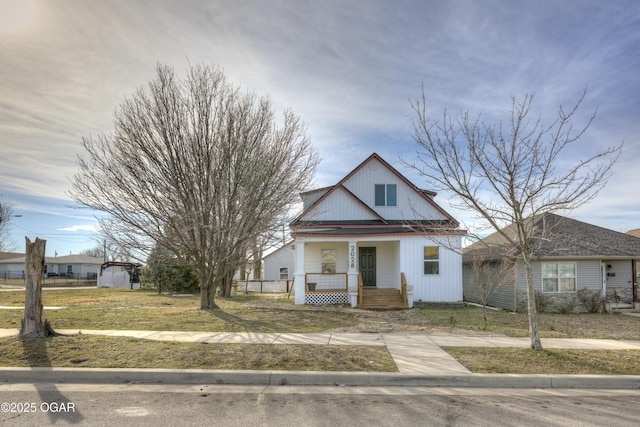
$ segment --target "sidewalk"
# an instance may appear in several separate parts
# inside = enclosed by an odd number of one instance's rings
[[[322,333],[302,334],[142,331],[110,330],[58,330],[65,334],[80,333],[90,335],[125,336],[152,340],[215,343],[344,345],[386,346],[399,369],[399,373],[359,372],[258,371],[141,369],[49,368],[0,368],[0,379],[15,382],[25,381],[104,382],[151,382],[205,384],[317,385],[366,386],[493,387],[534,388],[605,388],[640,389],[640,376],[604,375],[549,375],[473,374],[442,349],[442,346],[513,347],[528,348],[530,338],[513,338],[501,336],[474,336],[434,335],[403,333],[342,334]],[[585,339],[567,339],[550,338],[541,340],[544,348],[640,350],[640,341],[628,341]],[[0,337],[18,335],[18,329],[0,329]]]

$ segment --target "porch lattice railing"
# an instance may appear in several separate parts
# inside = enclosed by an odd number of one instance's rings
[[[339,292],[347,292],[348,288],[347,273],[305,273],[305,287],[307,293],[316,293]]]

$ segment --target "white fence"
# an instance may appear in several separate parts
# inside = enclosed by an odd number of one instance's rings
[[[237,281],[237,292],[242,292],[274,293],[287,293],[293,287],[293,280],[268,281],[266,280],[251,280],[247,281]]]

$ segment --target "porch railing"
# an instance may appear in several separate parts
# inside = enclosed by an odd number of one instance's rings
[[[340,292],[347,292],[348,288],[347,273],[305,273],[305,288],[307,293],[317,293]]]
[[[362,274],[360,271],[358,274],[358,305],[362,305],[363,301],[363,283]]]
[[[402,297],[404,304],[408,304],[407,289],[407,283],[405,275],[402,271],[401,274],[401,289]]]

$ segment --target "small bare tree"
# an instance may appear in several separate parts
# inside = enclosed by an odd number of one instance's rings
[[[452,192],[457,198],[460,208],[472,211],[489,224],[513,249],[524,266],[526,275],[529,324],[531,349],[542,350],[538,331],[532,265],[535,255],[535,237],[539,236],[537,217],[548,212],[573,210],[594,198],[607,182],[612,167],[620,155],[622,144],[588,156],[571,164],[568,151],[584,134],[594,119],[593,114],[585,125],[574,130],[572,123],[587,91],[568,113],[561,106],[556,120],[546,127],[540,119],[529,121],[534,97],[527,94],[520,103],[513,97],[509,129],[503,129],[502,124],[496,125],[486,124],[464,112],[457,120],[452,120],[445,109],[442,121],[430,119],[426,111],[426,98],[423,90],[422,97],[411,104],[418,117],[414,122],[414,138],[418,145],[417,161],[404,163],[429,179],[432,184]],[[514,224],[513,233],[507,233],[503,227],[508,224]]]
[[[9,226],[12,218],[14,217],[13,204],[2,200],[0,200],[0,251],[5,251],[9,249],[13,246],[10,241],[9,234]]]
[[[487,251],[469,251],[464,254],[465,260],[470,267],[472,271],[476,292],[475,296],[482,306],[483,312],[483,321],[484,325],[483,329],[486,330],[488,322],[487,313],[487,307],[493,295],[506,286],[515,283],[516,278],[515,274],[516,270],[516,265],[512,257],[507,256],[495,257],[489,255]]]
[[[113,261],[128,262],[141,261],[140,259],[132,254],[128,248],[121,247],[117,242],[109,241],[104,237],[102,244],[98,244],[94,247],[82,250],[79,255],[83,255],[98,258],[102,258],[106,261]]]
[[[282,221],[297,200],[297,196],[312,181],[319,157],[307,138],[305,125],[292,111],[285,111],[282,124],[276,123],[274,108],[268,98],[259,98],[253,93],[241,93],[240,89],[227,82],[223,73],[213,67],[195,66],[189,68],[186,78],[179,79],[170,67],[158,65],[156,77],[145,90],[141,88],[119,106],[115,114],[115,133],[82,140],[89,158],[79,158],[80,171],[74,176],[71,196],[80,204],[105,213],[107,217],[100,219],[102,233],[122,246],[149,253],[156,245],[170,252],[185,265],[191,266],[198,276],[202,309],[216,308],[214,298],[217,288],[227,297],[230,293],[233,274],[242,265],[253,242],[263,233]]]

